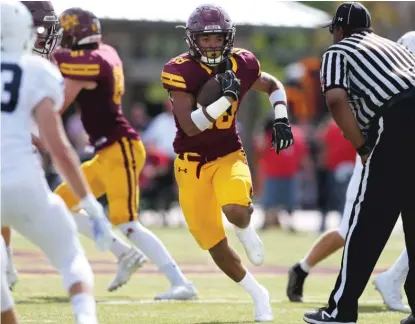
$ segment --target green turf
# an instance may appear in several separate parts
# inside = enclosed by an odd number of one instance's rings
[[[163,276],[152,274],[136,274],[129,284],[112,293],[106,292],[106,286],[114,276],[96,274],[96,294],[100,323],[105,324],[165,324],[177,324],[251,323],[253,318],[253,307],[247,295],[241,288],[220,273],[189,275],[189,279],[195,283],[199,293],[199,301],[178,303],[156,303],[151,300],[156,294],[168,289],[168,282]],[[23,323],[57,323],[66,324],[73,323],[71,310],[59,277],[55,275],[21,275],[13,293]],[[310,276],[305,288],[306,304],[295,304],[287,302],[285,294],[286,274],[268,274],[257,275],[258,280],[269,289],[273,303],[273,307],[276,319],[274,323],[302,323],[302,316],[305,311],[324,305],[334,284],[337,275],[326,275],[319,273]],[[266,259],[266,266],[289,266],[298,260],[309,248],[316,236],[301,234],[295,235],[277,231],[271,231],[261,234],[267,250]],[[199,249],[186,229],[177,229],[161,230],[154,230],[165,243],[173,255],[186,271],[199,263],[199,268],[215,269],[207,254]],[[386,311],[377,292],[370,283],[361,299],[359,323],[373,324],[378,323],[396,323],[407,315]],[[376,268],[385,268],[392,264],[399,254],[404,245],[402,235],[392,237]],[[50,268],[42,258],[30,259],[17,253],[15,261],[19,269],[38,268]],[[114,261],[110,253],[97,253],[90,241],[83,241],[91,261]],[[37,249],[15,234],[13,244],[15,251],[34,251],[39,253]],[[340,255],[339,253],[324,262],[321,267],[338,267]],[[246,258],[240,245],[235,239],[234,234],[230,233],[231,243],[237,248],[246,264]],[[93,264],[94,270],[99,268],[116,269],[114,264]],[[151,264],[146,268],[154,268]]]

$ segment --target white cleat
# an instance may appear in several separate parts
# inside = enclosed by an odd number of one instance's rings
[[[127,283],[130,279],[133,273],[143,266],[147,259],[140,251],[133,247],[125,254],[121,255],[118,261],[118,267],[116,276],[114,280],[108,286],[107,290],[111,292],[116,290],[120,287]]]
[[[247,256],[250,261],[253,265],[258,266],[262,265],[264,261],[264,247],[262,242],[255,230],[251,227],[245,231],[236,230],[235,233],[238,238],[244,247]]]
[[[265,287],[261,286],[261,288],[263,292],[263,294],[260,299],[254,300],[255,312],[255,322],[270,322],[274,320],[274,317],[271,306],[270,301],[269,293]]]
[[[403,304],[402,299],[401,286],[392,279],[389,276],[386,272],[379,274],[374,278],[373,283],[376,289],[381,295],[385,304],[390,310],[403,312],[407,313],[411,313],[410,307]]]
[[[167,292],[163,293],[160,294],[155,297],[155,300],[192,300],[197,299],[197,292],[193,284],[189,282],[185,284],[176,286],[171,286],[171,287]]]

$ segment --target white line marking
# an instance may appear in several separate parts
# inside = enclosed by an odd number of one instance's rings
[[[21,320],[22,323],[58,323],[58,321],[50,320]]]
[[[207,304],[224,304],[222,303],[231,304],[249,304],[253,302],[251,300],[231,299],[206,299],[204,300],[191,300],[187,301],[169,300],[97,300],[97,303],[101,304],[110,305],[126,305],[141,304],[139,305],[148,304],[155,304],[178,303],[184,303]],[[369,305],[378,304],[382,304],[383,306],[383,301],[380,299],[375,299],[371,300],[364,300],[358,304],[365,304]],[[309,299],[304,303],[327,303],[327,299]],[[275,299],[270,302],[274,304],[285,303],[289,303],[289,300],[281,300]]]

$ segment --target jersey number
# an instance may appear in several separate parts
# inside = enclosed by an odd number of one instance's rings
[[[223,114],[217,119],[215,123],[210,126],[209,129],[214,129],[212,128],[221,129],[229,129],[232,125],[238,106],[238,102],[233,102],[232,106]]]
[[[172,58],[172,62],[176,64],[182,64],[188,61],[189,61],[189,59],[182,57],[177,57],[173,59]]]
[[[18,100],[20,84],[21,83],[22,71],[18,65],[14,64],[1,63],[1,81],[2,85],[1,104],[1,111],[8,112],[13,112],[16,108]]]
[[[125,91],[124,78],[123,70],[121,66],[115,66],[113,69],[114,84],[114,88],[113,99],[114,103],[118,105],[121,104],[121,98],[123,95]]]

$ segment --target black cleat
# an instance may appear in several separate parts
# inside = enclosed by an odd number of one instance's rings
[[[327,308],[321,308],[319,309],[314,311],[306,312],[304,315],[303,319],[306,323],[313,324],[323,324],[327,323],[336,324],[356,324],[356,322],[339,320],[332,317],[331,317],[329,313],[326,312]]]
[[[291,302],[303,302],[303,288],[305,280],[308,275],[308,273],[302,270],[299,263],[297,263],[289,269],[288,276],[288,282],[286,292],[287,296]]]
[[[415,319],[414,315],[411,315],[406,318],[400,321],[400,324],[415,324]]]

